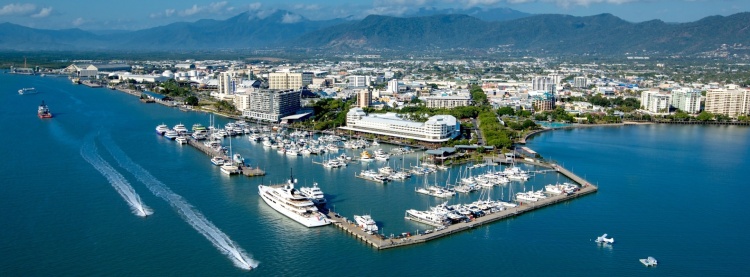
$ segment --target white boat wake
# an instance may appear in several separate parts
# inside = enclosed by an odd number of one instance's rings
[[[187,202],[184,198],[170,190],[167,186],[153,176],[139,165],[134,162],[112,141],[110,137],[104,139],[104,145],[121,167],[125,169],[135,176],[140,181],[147,186],[152,193],[168,202],[182,217],[185,221],[212,243],[220,252],[224,254],[238,267],[243,269],[250,270],[257,267],[259,262],[253,259],[238,245],[217,227],[212,223],[199,211]]]
[[[102,157],[98,155],[96,147],[94,144],[93,137],[85,141],[80,151],[81,156],[107,179],[113,187],[128,204],[135,215],[143,217],[153,214],[152,210],[144,204],[142,202],[140,197],[126,179],[106,162]]]

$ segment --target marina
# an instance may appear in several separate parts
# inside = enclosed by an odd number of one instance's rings
[[[490,213],[481,217],[477,217],[465,222],[460,222],[448,225],[435,224],[428,221],[416,219],[411,219],[427,224],[435,226],[435,228],[427,230],[422,233],[403,233],[399,236],[389,237],[362,230],[356,223],[351,221],[337,213],[330,211],[327,214],[334,226],[339,228],[356,238],[377,249],[382,250],[424,243],[447,236],[483,226],[494,222],[524,214],[538,209],[573,200],[578,198],[598,191],[598,187],[591,184],[587,181],[568,170],[556,164],[553,164],[548,166],[579,184],[581,189],[571,193],[554,195],[534,202],[529,204],[521,204],[514,207],[509,207],[497,212]]]

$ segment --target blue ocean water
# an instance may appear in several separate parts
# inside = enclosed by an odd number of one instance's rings
[[[232,141],[232,148],[269,172],[264,178],[229,177],[220,173],[204,154],[154,134],[156,124],[209,124],[209,115],[138,102],[137,98],[120,92],[73,85],[65,78],[0,74],[0,120],[6,131],[0,138],[2,193],[0,197],[0,276],[97,275],[257,275],[261,276],[396,275],[451,276],[464,273],[480,276],[515,275],[539,276],[624,275],[743,275],[748,272],[746,247],[750,242],[744,232],[750,224],[743,215],[748,210],[742,201],[749,191],[743,174],[748,165],[750,129],[742,127],[652,125],[549,131],[533,138],[528,145],[546,158],[553,159],[601,187],[596,194],[424,244],[386,251],[374,250],[332,226],[307,229],[267,207],[257,196],[257,184],[284,182],[291,167],[302,186],[318,182],[329,199],[331,208],[347,216],[369,212],[387,234],[423,230],[429,227],[402,219],[405,209],[425,209],[442,201],[413,192],[426,181],[420,177],[384,185],[369,183],[353,176],[363,168],[375,168],[384,164],[355,164],[345,169],[328,170],[311,162],[316,158],[288,158],[237,136]],[[508,198],[509,192],[541,187],[565,179],[555,173],[539,174],[529,181],[487,191],[492,198]],[[239,250],[260,264],[249,272],[237,266],[215,238],[218,231]],[[153,212],[149,217],[138,217],[114,184],[128,185]],[[56,117],[42,121],[33,113],[43,99]],[[590,240],[606,232],[617,241],[612,247],[601,248]],[[427,177],[428,182],[443,182],[460,174],[458,168]],[[392,159],[391,166],[415,164],[419,154]],[[657,268],[644,268],[637,259],[654,256],[661,262]],[[480,193],[452,198],[451,203],[474,201]],[[17,89],[36,86],[38,94],[19,96]],[[82,148],[100,157],[94,165],[82,156]],[[141,171],[120,164],[124,157],[132,161]],[[211,226],[196,229],[195,222],[209,222]],[[228,121],[217,117],[220,126]]]

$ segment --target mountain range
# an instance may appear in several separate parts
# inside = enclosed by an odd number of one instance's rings
[[[387,49],[397,50],[462,49],[499,49],[551,54],[604,54],[647,53],[688,55],[715,49],[724,44],[737,44],[750,45],[750,13],[740,13],[729,16],[712,16],[690,23],[667,23],[657,20],[636,23],[628,22],[610,14],[579,17],[555,14],[532,15],[508,9],[483,10],[479,9],[457,10],[422,9],[407,17],[371,15],[360,20],[338,19],[315,21],[281,9],[267,14],[246,12],[224,20],[200,20],[193,22],[181,22],[137,31],[91,32],[78,29],[50,30],[36,29],[8,23],[0,23],[0,51],[173,51],[281,48],[285,47],[329,50],[368,51]]]

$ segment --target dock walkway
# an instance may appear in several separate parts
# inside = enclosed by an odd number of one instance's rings
[[[202,143],[192,138],[188,138],[188,144],[192,146],[211,157],[217,156],[221,157],[226,161],[231,161],[231,157],[226,156],[223,152],[219,152],[215,151],[211,148],[206,146]],[[241,174],[248,177],[261,176],[265,176],[265,171],[259,168],[260,167],[255,167],[255,168],[243,165],[240,165],[239,168]]]

